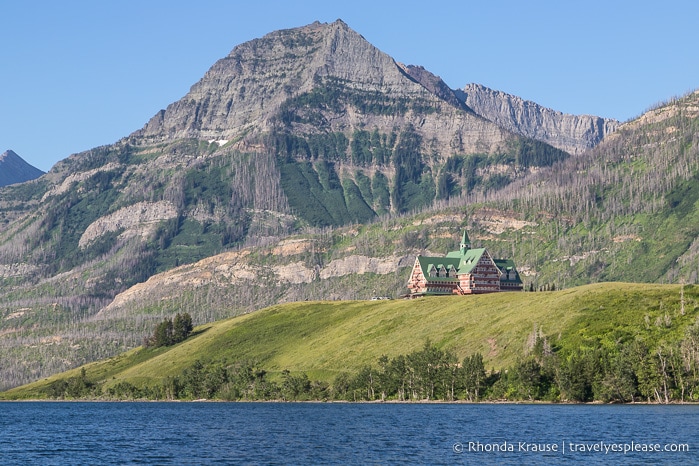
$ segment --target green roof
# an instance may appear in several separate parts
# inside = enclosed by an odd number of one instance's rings
[[[439,268],[440,266],[444,266],[448,270],[451,265],[458,274],[470,273],[476,265],[485,251],[485,248],[479,248],[477,249],[467,249],[463,255],[460,251],[454,251],[450,252],[445,256],[436,257],[424,256],[418,256],[418,260],[424,276],[432,281],[453,281],[457,279],[456,276],[452,277],[431,277],[429,274],[431,267]]]
[[[516,269],[514,261],[511,259],[494,259],[495,264],[502,272],[506,274],[511,270],[515,270],[515,279],[511,281],[507,275],[501,278],[501,281],[505,281],[513,283],[522,283],[521,279],[517,270]]]
[[[429,274],[431,266],[438,269],[442,265],[448,272],[451,265],[458,273],[459,262],[459,258],[441,257],[418,256],[418,259],[423,275],[431,281],[441,281],[448,282],[457,280],[457,276],[441,277],[436,276],[432,277]]]
[[[471,242],[466,230],[464,230],[460,247],[460,249],[470,249],[471,245]]]

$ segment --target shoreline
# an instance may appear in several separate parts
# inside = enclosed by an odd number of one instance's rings
[[[178,400],[122,399],[23,399],[12,400],[0,398],[0,403],[237,403],[286,404],[336,404],[401,405],[405,404],[420,405],[514,405],[571,406],[667,406],[677,405],[699,406],[699,402],[693,401],[675,401],[667,403],[662,403],[643,401],[639,401],[624,403],[605,403],[597,401],[589,402],[571,402],[565,401],[557,402],[532,400],[528,401],[493,400],[479,401],[455,400],[457,401],[429,400],[401,401],[397,400],[352,401],[342,400],[224,400],[214,399]]]

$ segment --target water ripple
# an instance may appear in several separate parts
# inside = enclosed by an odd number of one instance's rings
[[[699,429],[699,406],[654,406],[438,404],[264,403],[0,403],[0,464],[82,465],[103,464],[183,465],[196,464],[495,464],[503,465],[552,463],[593,464],[690,464],[699,459],[695,434]],[[595,451],[593,450],[633,444],[687,445],[689,452],[627,452]],[[549,451],[531,451],[526,448],[545,449]]]

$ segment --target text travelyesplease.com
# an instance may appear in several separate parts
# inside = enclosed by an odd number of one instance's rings
[[[646,452],[650,453],[663,452],[687,452],[691,449],[688,443],[671,443],[663,444],[659,443],[629,442],[582,442],[562,441],[554,443],[511,441],[504,440],[499,442],[489,442],[471,441],[462,443],[458,442],[453,445],[453,452],[458,453],[498,453],[503,452],[536,453],[546,453],[557,452],[563,454],[594,453],[611,454],[616,453],[627,454],[637,452]]]

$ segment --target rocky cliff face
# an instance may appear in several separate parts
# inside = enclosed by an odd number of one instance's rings
[[[478,84],[468,84],[462,91],[457,93],[463,102],[477,113],[507,130],[544,142],[572,154],[576,154],[596,146],[604,138],[616,130],[620,123],[616,120],[586,115],[571,115],[562,113],[506,93],[490,89]]]
[[[331,261],[322,267],[310,267],[302,261],[296,261],[279,264],[270,267],[257,263],[248,249],[220,254],[189,265],[179,267],[164,273],[152,276],[148,281],[136,285],[115,297],[114,301],[100,311],[96,318],[110,318],[127,315],[145,302],[156,302],[166,300],[186,290],[192,291],[202,287],[208,287],[219,290],[229,287],[251,288],[259,285],[260,277],[265,277],[268,288],[284,288],[294,285],[307,285],[316,280],[327,281],[331,279],[367,274],[380,275],[390,275],[411,265],[414,260],[412,255],[393,255],[386,257],[369,257],[362,255],[351,255]],[[271,305],[276,303],[260,296],[257,301],[260,306]],[[335,293],[347,300],[342,294],[342,289],[337,289]],[[297,299],[297,297],[289,296],[284,301]],[[271,292],[268,297],[273,297]]]
[[[8,150],[0,155],[0,187],[12,184],[28,181],[40,177],[44,172],[32,166],[26,162],[12,150]]]
[[[474,112],[458,97],[457,92],[452,89],[439,77],[428,71],[423,66],[407,65],[399,64],[408,75],[431,92],[452,105],[465,111],[472,113]]]
[[[248,150],[254,145],[258,135],[273,131],[283,131],[298,134],[312,134],[334,132],[350,132],[357,128],[374,128],[383,133],[410,126],[431,143],[431,149],[449,155],[453,153],[490,152],[498,150],[511,135],[508,131],[469,111],[441,81],[420,68],[401,65],[372,45],[339,19],[331,24],[314,23],[300,28],[274,32],[263,37],[237,46],[229,55],[216,63],[185,97],[154,116],[133,138],[151,142],[186,137],[210,140],[238,140],[238,147]]]

